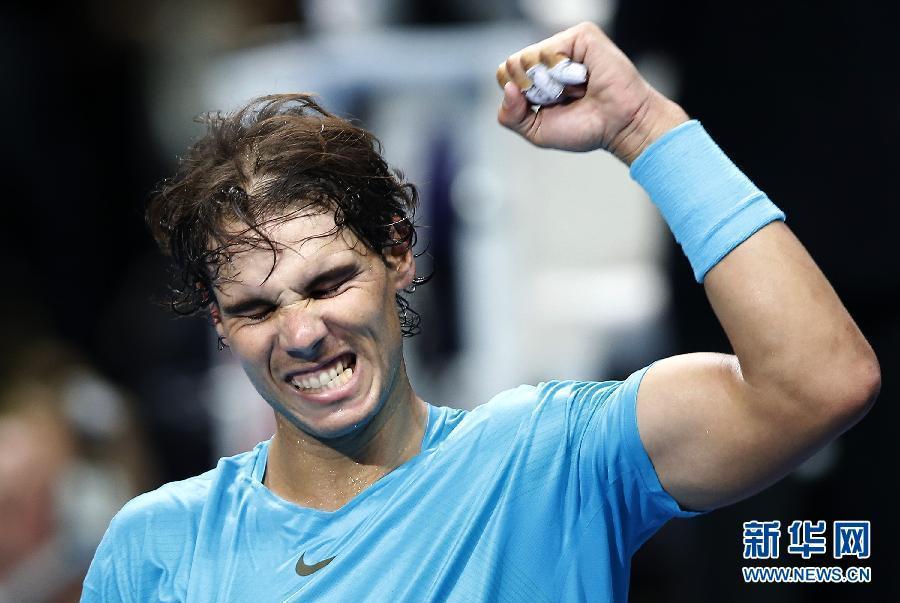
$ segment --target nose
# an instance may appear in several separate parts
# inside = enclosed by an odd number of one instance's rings
[[[282,321],[279,334],[281,341],[282,347],[290,357],[301,360],[312,361],[320,358],[327,333],[327,327],[321,315],[313,308],[309,307],[303,302],[298,302],[282,308]]]

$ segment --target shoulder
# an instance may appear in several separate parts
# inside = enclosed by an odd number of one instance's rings
[[[96,551],[85,579],[83,601],[130,601],[159,600],[159,593],[172,591],[179,578],[180,567],[188,567],[197,536],[197,526],[215,474],[214,470],[186,480],[170,483],[132,499],[114,517]]]
[[[255,463],[266,442],[249,452],[221,459],[214,469],[192,478],[167,484],[131,500],[114,517],[98,547],[84,582],[84,601],[134,600],[139,601],[160,600],[162,593],[173,594],[170,600],[182,600],[186,587],[196,547],[202,534],[216,529],[215,523],[228,520],[227,513],[216,513],[222,506],[241,499],[241,494],[247,490]]]
[[[626,381],[595,381],[553,380],[533,385],[524,385],[502,392],[483,405],[475,409],[471,414],[493,420],[532,418],[536,420],[559,415],[569,416],[576,419],[582,416],[586,419],[612,402],[621,398],[636,400],[638,386],[646,368],[633,374]]]
[[[576,435],[590,423],[599,419],[611,401],[625,397],[627,406],[636,399],[637,385],[644,371],[640,371],[625,381],[605,381],[601,382],[562,380],[547,381],[534,385],[522,385],[499,393],[485,403],[458,417],[453,427],[452,439],[487,433],[508,436],[555,432]]]
[[[132,499],[113,518],[95,554],[84,583],[86,593],[92,593],[93,599],[86,595],[84,600],[159,600],[159,593],[180,592],[184,590],[200,532],[211,526],[203,526],[204,517],[213,517],[217,521],[227,519],[214,512],[229,496],[241,492],[242,475],[249,476],[261,445],[251,452],[221,459],[214,469],[189,479],[169,483]]]
[[[219,471],[218,467],[203,474],[185,480],[168,483],[155,490],[140,495],[128,502],[112,519],[95,556],[95,563],[111,555],[110,563],[117,566],[126,566],[129,574],[133,572],[144,573],[140,568],[166,567],[166,558],[177,550],[177,557],[187,554],[192,550],[197,540],[200,521]]]
[[[152,491],[139,495],[127,503],[116,515],[112,521],[111,526],[120,530],[131,531],[153,524],[155,528],[174,520],[184,520],[198,515],[205,503],[218,472],[217,468],[205,473],[185,480],[168,483]]]
[[[168,483],[152,491],[139,495],[127,503],[112,520],[105,539],[125,538],[133,543],[138,536],[146,536],[150,541],[144,541],[145,546],[151,542],[165,540],[172,535],[183,542],[189,534],[194,533],[204,511],[211,502],[218,500],[221,490],[235,484],[243,473],[249,474],[260,445],[252,451],[220,459],[216,467],[202,474],[183,480]]]

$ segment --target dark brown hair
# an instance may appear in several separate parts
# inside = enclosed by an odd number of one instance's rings
[[[348,228],[369,248],[385,258],[386,249],[397,244],[413,246],[417,235],[412,219],[419,201],[416,186],[405,181],[401,173],[390,169],[383,158],[379,141],[369,132],[324,110],[309,94],[284,94],[259,97],[232,114],[213,113],[200,118],[208,130],[180,160],[174,177],[164,180],[152,194],[144,217],[162,251],[173,258],[176,270],[171,306],[179,315],[199,314],[215,300],[211,293],[220,269],[237,252],[250,246],[271,248],[274,268],[276,246],[263,232],[262,227],[292,218],[300,211],[334,212],[336,228],[324,237]],[[419,316],[398,292],[396,298],[403,336],[415,335],[419,329]],[[417,276],[407,293],[428,279]],[[246,225],[240,232],[233,232],[233,222]]]

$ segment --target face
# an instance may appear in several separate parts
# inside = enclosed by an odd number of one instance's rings
[[[395,293],[412,282],[415,268],[410,250],[395,248],[385,259],[367,248],[350,230],[319,238],[314,238],[335,228],[333,213],[316,215],[299,215],[267,229],[266,233],[280,248],[272,270],[273,255],[269,248],[249,249],[236,253],[232,262],[222,268],[216,290],[216,326],[260,394],[282,417],[301,430],[322,440],[347,435],[365,426],[388,403],[403,395],[410,388],[402,372],[401,333],[395,306]]]

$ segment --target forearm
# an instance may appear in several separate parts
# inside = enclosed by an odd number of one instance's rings
[[[756,391],[770,393],[759,398],[761,404],[788,401],[806,410],[823,411],[833,407],[837,414],[865,406],[877,391],[879,377],[877,362],[870,347],[833,289],[808,253],[786,225],[778,222],[764,228],[739,245],[710,270],[703,283],[713,308],[729,339],[740,363],[743,380]]]
[[[782,400],[853,405],[870,397],[878,367],[870,348],[814,261],[785,225],[779,222],[785,215],[749,180],[730,161],[695,121],[667,134],[658,144],[644,148],[644,154],[632,165],[632,174],[645,186],[660,209],[691,262],[697,281],[704,282],[711,302],[739,360],[744,381],[757,391],[767,394],[754,397],[780,405]]]
[[[873,353],[832,288],[801,244],[782,221],[783,213],[734,166],[695,123],[669,133],[634,162],[632,173],[645,185],[684,248],[698,281],[703,282],[714,310],[733,347],[735,357],[697,354],[665,359],[649,370],[639,392],[638,417],[642,438],[666,489],[682,504],[695,509],[709,509],[741,499],[772,483],[861,418],[877,392],[880,376]]]

